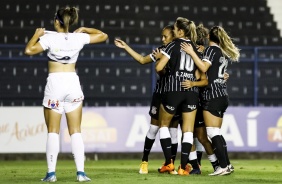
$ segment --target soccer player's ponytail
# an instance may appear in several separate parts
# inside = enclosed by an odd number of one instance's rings
[[[240,49],[236,47],[232,41],[232,40],[223,28],[219,26],[215,26],[211,28],[209,35],[210,41],[212,41],[218,44],[222,51],[224,55],[231,59],[233,61],[238,61],[240,56]]]
[[[56,16],[55,18],[60,22],[60,26],[64,29],[65,32],[68,32],[70,26],[71,26],[77,23],[78,19],[78,9],[74,7],[70,8],[71,7],[67,7],[65,8],[61,8],[57,11]]]
[[[195,44],[196,44],[197,38],[196,26],[194,22],[187,19],[188,18],[178,17],[176,20],[176,25],[178,28],[183,30],[185,34],[185,36],[189,39]]]

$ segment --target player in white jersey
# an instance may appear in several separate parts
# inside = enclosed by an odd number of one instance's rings
[[[84,98],[83,92],[82,92],[78,75],[76,73],[75,68],[78,56],[80,51],[84,45],[97,43],[107,41],[108,35],[97,29],[92,28],[80,27],[72,33],[70,31],[70,26],[74,25],[78,20],[78,9],[74,7],[67,7],[65,8],[60,8],[56,13],[54,19],[54,29],[57,31],[47,31],[43,28],[37,28],[33,36],[26,45],[25,54],[30,55],[34,55],[42,52],[47,51],[48,61],[48,69],[49,75],[47,79],[47,83],[45,87],[43,103],[44,109],[44,115],[48,131],[46,150],[46,155],[48,170],[46,176],[41,180],[47,182],[54,182],[57,180],[55,172],[56,170],[57,157],[59,152],[59,139],[60,123],[63,111],[65,112],[70,136],[71,136],[71,145],[77,171],[77,181],[91,181],[85,174],[84,169],[84,145],[81,134],[82,103]]]

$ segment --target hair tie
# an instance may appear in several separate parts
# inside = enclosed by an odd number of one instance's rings
[[[61,23],[59,24],[64,25],[64,22],[60,15],[57,13],[56,14],[55,19],[56,19]]]

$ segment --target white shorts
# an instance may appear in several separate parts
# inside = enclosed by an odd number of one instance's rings
[[[76,109],[82,102],[84,98],[84,96],[81,87],[78,75],[74,72],[58,72],[56,73],[49,73],[47,80],[47,84],[46,84],[44,93],[43,106],[47,108],[49,108],[61,114],[64,112],[68,113]]]

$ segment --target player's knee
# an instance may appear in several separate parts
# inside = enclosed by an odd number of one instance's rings
[[[156,138],[156,134],[157,134],[159,130],[159,126],[153,125],[151,124],[149,129],[147,133],[147,137],[150,139],[155,139]]]
[[[203,144],[208,141],[207,135],[200,135],[198,136],[197,137],[198,141],[202,144]]]
[[[212,139],[214,136],[221,135],[220,132],[220,128],[214,127],[206,127],[207,131],[207,134],[210,139]]]
[[[171,143],[173,144],[177,144],[178,142],[178,129],[176,128],[169,128],[169,130],[171,137]]]
[[[76,133],[81,133],[81,128],[79,127],[70,127],[69,130],[69,134],[70,136]]]

